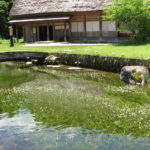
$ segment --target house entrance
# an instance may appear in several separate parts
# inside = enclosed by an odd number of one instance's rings
[[[40,26],[39,29],[39,35],[40,41],[47,41],[47,26]]]
[[[53,26],[51,24],[49,27],[49,39],[52,40],[53,40]]]

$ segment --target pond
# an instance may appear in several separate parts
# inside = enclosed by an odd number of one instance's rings
[[[150,86],[141,87],[128,85],[120,81],[118,74],[108,73],[90,69],[80,68],[76,68],[68,66],[32,66],[21,63],[4,62],[0,64],[0,150],[101,150],[149,150],[150,146]]]

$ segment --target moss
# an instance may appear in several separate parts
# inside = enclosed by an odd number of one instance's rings
[[[135,73],[136,71],[136,69],[132,69],[132,73]]]
[[[142,74],[141,72],[135,72],[137,73],[133,73],[135,74],[133,75],[135,80],[136,80],[136,81],[141,83],[143,79]]]

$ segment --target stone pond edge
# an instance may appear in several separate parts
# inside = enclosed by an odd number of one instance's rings
[[[144,66],[148,68],[149,71],[150,69],[150,59],[146,59],[132,58],[116,57],[106,56],[93,55],[83,54],[76,54],[58,53],[50,53],[50,55],[54,55],[54,56],[58,57],[60,62],[56,62],[59,64],[75,66],[88,68],[97,69],[103,71],[109,72],[120,73],[121,69],[125,66]]]
[[[58,64],[74,66],[89,68],[96,69],[103,71],[109,72],[120,73],[121,69],[125,66],[146,66],[150,71],[150,59],[129,58],[119,57],[103,56],[97,55],[81,54],[77,54],[59,53],[51,53],[41,52],[23,51],[11,51],[9,52],[0,52],[0,62],[9,61],[29,61],[33,59],[37,59],[39,60],[39,64]],[[58,58],[56,61],[52,62],[45,62],[45,58],[52,55]]]

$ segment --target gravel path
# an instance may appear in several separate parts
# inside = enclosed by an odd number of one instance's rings
[[[26,47],[31,46],[77,46],[84,45],[82,46],[95,45],[109,45],[112,43],[75,43],[61,42],[34,42],[36,43],[31,43],[23,45]]]

